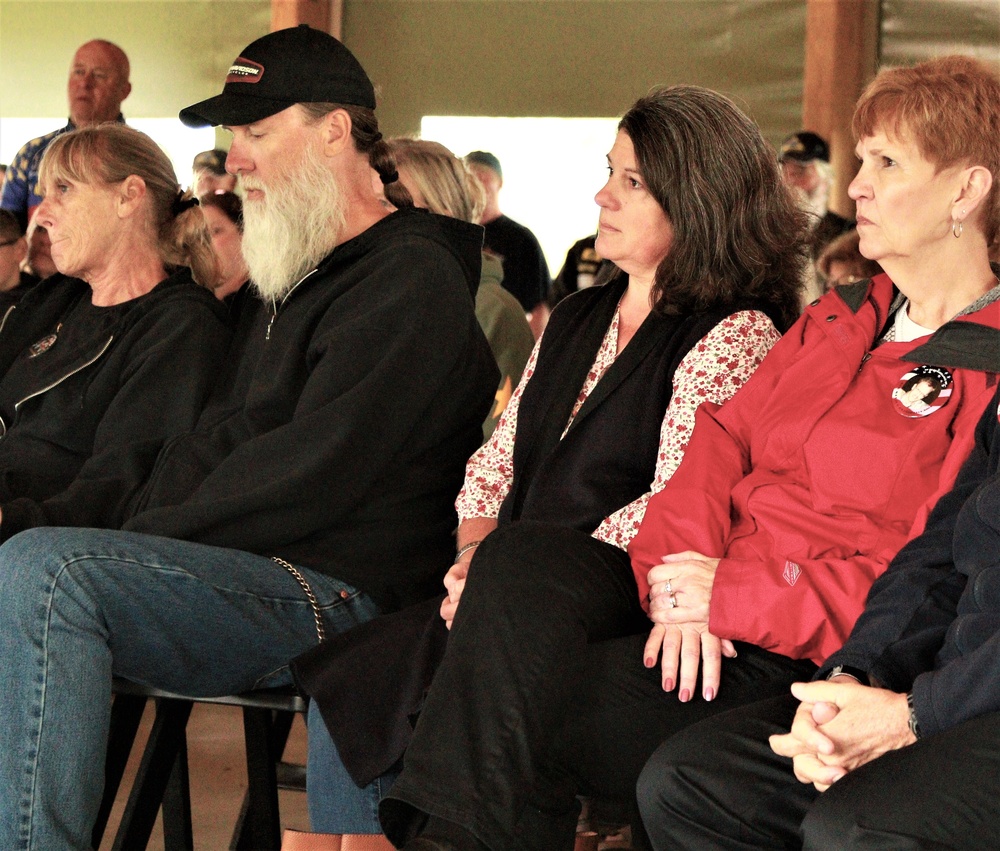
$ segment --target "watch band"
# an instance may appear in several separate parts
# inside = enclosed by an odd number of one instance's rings
[[[825,679],[829,680],[835,677],[845,675],[850,677],[855,680],[860,684],[865,685],[869,685],[869,679],[868,674],[860,669],[849,666],[840,665],[833,667]]]
[[[911,732],[918,741],[921,737],[920,728],[915,709],[912,691],[906,694],[906,700],[909,714],[908,719],[908,725]]]

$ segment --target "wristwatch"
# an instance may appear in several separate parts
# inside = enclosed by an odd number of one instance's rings
[[[914,705],[913,695],[912,691],[906,694],[906,699],[908,710],[908,725],[911,732],[918,741],[921,737],[919,725]]]
[[[849,666],[839,665],[832,668],[826,679],[830,680],[838,676],[846,675],[857,681],[860,684],[869,685],[869,678],[867,673],[859,669]]]

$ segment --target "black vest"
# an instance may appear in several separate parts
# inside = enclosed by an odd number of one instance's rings
[[[655,475],[662,420],[672,395],[674,371],[691,348],[735,308],[727,307],[693,315],[667,316],[651,312],[585,401],[564,439],[560,438],[628,282],[623,276],[607,285],[576,292],[557,305],[546,328],[534,372],[520,400],[513,459],[514,471],[511,490],[501,506],[498,520],[502,524],[524,519],[567,526],[591,533],[604,518],[648,491]]]

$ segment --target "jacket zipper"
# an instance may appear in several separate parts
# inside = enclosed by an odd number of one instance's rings
[[[282,298],[280,303],[276,305],[272,299],[272,308],[273,312],[266,329],[265,341],[270,340],[272,326],[277,317],[278,313],[292,294],[305,280],[318,271],[318,267],[310,271],[297,282]]]
[[[15,304],[8,307],[0,321],[0,332],[2,332],[5,326],[6,321],[11,314],[16,308]]]
[[[23,398],[14,404],[14,409],[17,413],[21,406],[26,402],[49,391],[65,381],[69,378],[90,366],[102,357],[105,352],[107,351],[114,339],[113,334],[105,343],[99,351],[91,358],[68,372],[46,386]],[[6,436],[7,431],[7,427],[5,422],[0,417],[0,437]]]

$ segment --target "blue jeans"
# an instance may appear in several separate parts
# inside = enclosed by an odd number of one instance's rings
[[[192,696],[211,696],[291,683],[287,661],[318,642],[313,612],[301,587],[288,572],[265,556],[133,533],[72,529],[34,529],[15,536],[0,548],[0,722],[4,738],[0,753],[0,849],[89,849],[91,830],[101,798],[113,675]],[[328,631],[342,631],[379,614],[376,606],[366,595],[316,571],[300,568],[316,595]]]
[[[363,788],[357,786],[346,770],[315,702],[310,703],[308,721],[308,752],[307,785],[309,813],[312,830],[323,833],[342,834],[382,834],[382,829],[378,817],[378,804],[391,787],[399,770],[391,770]]]

